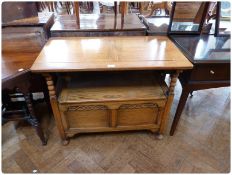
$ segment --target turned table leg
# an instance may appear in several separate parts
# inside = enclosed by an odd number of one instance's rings
[[[170,132],[170,134],[172,137],[175,131],[181,115],[185,105],[190,92],[187,88],[183,88],[181,96],[179,102],[175,115],[174,120],[173,120]]]
[[[49,96],[52,109],[54,118],[55,118],[56,125],[58,129],[60,136],[62,140],[63,145],[67,145],[69,142],[69,140],[66,135],[62,124],[61,117],[57,100],[55,88],[53,79],[51,75],[49,74],[44,74],[43,76],[45,77],[49,93]]]
[[[177,71],[173,73],[170,76],[170,83],[167,94],[168,94],[168,98],[166,103],[165,108],[162,119],[159,133],[161,135],[159,136],[158,137],[162,138],[162,134],[164,133],[164,129],[166,128],[168,116],[169,116],[170,111],[174,96],[174,91],[178,76],[181,71]]]
[[[27,104],[28,111],[30,116],[31,117],[26,120],[35,128],[36,132],[40,139],[43,145],[46,145],[47,143],[47,139],[45,139],[44,134],[42,130],[41,126],[38,120],[35,115],[32,104],[30,93],[28,93],[24,95],[26,104]]]

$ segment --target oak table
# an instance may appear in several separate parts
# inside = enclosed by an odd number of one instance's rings
[[[179,78],[183,89],[171,128],[170,135],[173,135],[175,131],[182,112],[184,108],[185,104],[190,93],[194,92],[192,91],[229,86],[230,86],[230,58],[231,52],[230,46],[230,36],[224,36],[216,37],[212,35],[200,35],[196,36],[192,35],[171,35],[170,37],[173,42],[178,46],[186,57],[193,63],[194,67],[192,70],[184,71],[180,74]]]
[[[128,37],[77,37],[51,38],[44,47],[32,66],[31,71],[35,73],[39,73],[45,76],[50,96],[50,100],[53,112],[59,132],[64,144],[68,143],[70,137],[78,133],[93,132],[102,132],[132,130],[149,130],[158,134],[159,138],[164,133],[174,94],[174,89],[179,72],[186,69],[191,69],[192,65],[172,42],[166,37],[159,36],[155,37],[138,36]],[[165,84],[162,72],[166,72],[170,73],[170,85]]]

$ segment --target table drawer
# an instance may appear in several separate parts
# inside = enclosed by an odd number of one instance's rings
[[[222,63],[218,64],[208,64],[196,65],[193,70],[191,76],[191,80],[205,81],[209,81],[226,80],[230,80],[230,64],[227,64]]]

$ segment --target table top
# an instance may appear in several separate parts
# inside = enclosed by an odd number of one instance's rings
[[[38,37],[40,37],[40,33],[32,31],[32,33],[29,32],[17,33],[19,30],[14,29],[23,26],[29,27],[40,26],[45,28],[51,24],[54,19],[53,13],[49,12],[38,13],[38,17],[33,17],[16,20],[2,25],[4,27],[2,35],[2,43],[3,43],[1,59],[2,65],[2,76],[1,74],[2,83],[12,79],[12,78],[16,77],[24,72],[29,71],[29,70],[39,53],[42,47],[41,44],[42,44]],[[6,27],[12,28],[10,29]]]
[[[36,72],[64,72],[87,71],[101,71],[124,70],[174,70],[191,69],[193,65],[188,60],[167,36],[136,36],[130,37],[126,36],[124,37],[72,37],[52,38],[47,42],[34,63],[31,68],[31,71]]]
[[[38,16],[34,17],[25,18],[16,20],[6,23],[2,24],[3,27],[18,26],[42,26],[48,23],[48,21],[55,15],[51,12],[43,12],[41,13],[42,12],[38,13]]]
[[[200,63],[225,63],[230,62],[230,58],[231,52],[230,45],[231,39],[230,41],[230,36],[220,36],[216,37],[213,35],[171,35],[170,37],[174,42],[182,51],[191,62],[195,64]]]
[[[124,23],[122,26],[121,19],[121,14],[118,14],[116,19],[114,14],[80,14],[80,26],[77,25],[76,20],[76,16],[74,15],[62,15],[58,16],[56,21],[52,27],[50,32],[65,31],[105,31],[105,30],[109,31],[113,31],[118,30],[116,31],[127,30],[146,30],[146,28],[140,20],[136,14],[129,14],[125,15],[124,19]]]
[[[28,53],[16,53],[10,52],[12,53],[2,53],[1,61],[2,63],[2,76],[1,74],[2,83],[16,76],[22,72],[22,71],[29,70],[39,53],[38,52]]]

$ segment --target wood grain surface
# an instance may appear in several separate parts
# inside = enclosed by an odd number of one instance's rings
[[[60,104],[65,103],[69,103],[67,104],[73,103],[107,102],[111,102],[137,100],[148,100],[161,99],[166,100],[165,92],[161,89],[160,85],[157,81],[153,72],[143,72],[113,72],[105,73],[107,72],[91,73],[84,73],[73,76],[66,83],[63,88],[58,100]]]
[[[85,37],[73,38],[75,37],[56,38],[50,39],[46,44],[31,68],[31,72],[60,72],[83,71],[88,71],[99,70],[103,71],[116,70],[146,70],[150,69],[157,70],[162,69],[164,70],[191,69],[192,65],[175,45],[165,36],[158,36],[154,37],[150,36],[135,36],[133,37]]]
[[[42,13],[38,13],[38,16],[34,17],[25,18],[16,20],[6,23],[3,24],[3,27],[10,26],[42,26],[47,23],[49,23],[49,20],[53,20],[54,16],[53,18],[54,14],[51,12],[44,12]]]
[[[9,53],[3,53],[1,57],[1,63],[2,69],[1,74],[2,72],[1,77],[2,81],[6,81],[6,80],[11,78],[12,76],[17,75],[21,71],[25,70],[29,70],[31,66],[35,60],[39,53],[40,52],[28,53],[23,53],[25,54],[19,53],[11,53],[7,52]]]
[[[3,81],[10,80],[10,78],[17,75],[19,70],[29,70],[35,60],[39,54],[39,53],[46,42],[49,35],[49,30],[54,21],[54,17],[53,13],[39,13],[39,17],[34,17],[17,20],[7,23],[2,26],[2,54],[1,59],[2,63],[1,68],[2,66],[2,75],[1,77]]]

